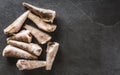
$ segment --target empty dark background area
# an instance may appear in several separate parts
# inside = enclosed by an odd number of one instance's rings
[[[0,0],[0,52],[0,75],[120,75],[120,21],[120,1],[118,0]],[[53,41],[56,41],[60,43],[60,47],[54,63],[53,67],[51,71],[47,71],[42,68],[37,69],[28,71],[19,71],[15,66],[17,59],[12,58],[8,58],[2,57],[2,52],[4,48],[7,44],[6,45],[6,40],[7,36],[3,34],[3,29],[9,25],[11,23],[19,16],[24,12],[27,10],[22,6],[22,2],[27,2],[34,5],[39,7],[52,9],[56,11],[57,15],[54,21],[54,23],[58,26],[56,32],[52,33],[49,34],[53,37]],[[45,48],[44,48],[42,56],[40,56],[40,60],[45,60]],[[36,26],[31,21],[27,20],[26,23],[30,24],[34,26]]]

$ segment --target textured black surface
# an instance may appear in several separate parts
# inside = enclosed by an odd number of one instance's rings
[[[120,21],[120,4],[119,0],[4,0],[0,0],[0,50],[1,48],[0,55],[0,75],[120,75]],[[57,55],[53,66],[52,71],[45,71],[44,68],[40,69],[37,69],[29,71],[20,71],[16,68],[15,63],[16,63],[16,59],[2,57],[2,51],[3,49],[6,45],[6,35],[3,34],[3,29],[9,25],[11,23],[20,15],[25,11],[26,11],[22,4],[23,1],[24,1],[39,7],[48,8],[55,10],[57,12],[57,16],[55,20],[55,22],[58,26],[57,31],[56,29],[55,33],[50,34],[52,35],[54,40],[59,42],[60,44],[60,48]],[[44,57],[41,59],[45,59],[45,58],[44,54],[42,57]],[[30,20],[27,23],[31,24]]]

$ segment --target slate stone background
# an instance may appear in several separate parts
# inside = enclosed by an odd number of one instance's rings
[[[120,75],[120,7],[120,0],[0,0],[0,75]],[[49,8],[54,10],[57,12],[57,16],[55,19],[54,23],[58,25],[58,26],[57,30],[53,33],[50,34],[53,36],[53,41],[58,41],[60,44],[60,48],[57,55],[53,66],[52,71],[45,71],[44,68],[37,69],[29,71],[20,71],[16,68],[15,64],[17,60],[18,59],[8,58],[2,57],[2,52],[4,48],[6,45],[6,38],[7,36],[3,34],[3,29],[9,25],[11,23],[19,16],[24,12],[27,10],[22,6],[22,2],[27,2],[36,6],[45,8]],[[45,48],[42,55],[40,58],[41,59],[45,60]],[[27,21],[26,23],[34,25],[33,23],[28,20]]]

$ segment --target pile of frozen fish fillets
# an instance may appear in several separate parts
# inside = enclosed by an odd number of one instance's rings
[[[56,15],[56,12],[52,10],[47,9],[39,8],[27,3],[23,2],[23,6],[27,8],[28,10],[19,17],[10,25],[6,28],[4,29],[4,33],[10,36],[7,39],[7,43],[8,45],[4,48],[3,52],[3,56],[6,57],[13,57],[22,58],[17,61],[16,66],[17,66],[19,70],[29,70],[37,68],[44,67],[47,69],[45,70],[51,70],[53,62],[57,53],[59,47],[59,43],[55,42],[51,42],[49,41],[53,38],[50,35],[45,33],[46,32],[51,32],[55,31],[56,27],[56,25],[54,24],[52,24],[54,19]],[[42,49],[40,45],[46,44],[47,42],[46,55],[46,60],[37,60],[38,58],[38,56],[40,56],[42,52]],[[38,28],[33,27],[27,24],[24,25],[24,27],[23,24],[27,18],[31,20],[31,21],[35,23]],[[39,44],[32,43],[32,37],[35,37]],[[24,29],[23,31],[21,28],[23,26]]]

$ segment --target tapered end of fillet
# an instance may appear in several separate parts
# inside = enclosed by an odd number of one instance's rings
[[[25,2],[23,2],[22,5],[26,7],[28,4],[30,7],[30,4]]]
[[[31,43],[32,39],[32,36],[29,30],[22,30],[22,31],[18,33],[13,35],[13,36],[7,38],[7,41],[11,40],[15,40],[24,42]]]
[[[27,60],[21,59],[17,61],[16,65],[19,70],[30,70],[38,68],[45,67],[46,66],[46,62],[45,61],[31,60]]]
[[[4,34],[13,34],[19,30],[15,27],[17,26],[11,25],[9,26],[8,27],[4,29]]]
[[[28,3],[24,2],[23,3],[22,2],[23,6],[30,10],[32,11],[30,12],[32,12],[40,17],[43,21],[47,22],[51,22],[52,23],[56,15],[56,12],[52,10],[48,9],[39,8]]]
[[[19,58],[32,59],[37,59],[37,57],[23,50],[18,48],[11,45],[7,45],[3,51],[3,54],[2,55],[6,57],[12,57]]]
[[[47,52],[46,63],[47,61],[46,66],[46,70],[51,70],[52,66],[53,63],[57,53],[59,47],[59,43],[55,42],[49,42],[47,45]]]
[[[19,17],[11,24],[6,28],[4,29],[4,33],[7,34],[13,34],[18,32],[21,28],[24,22],[27,18],[28,14],[30,11],[27,11],[24,13]]]
[[[6,55],[7,53],[8,55],[9,51],[7,51],[4,49],[2,53],[2,56],[5,57]]]

